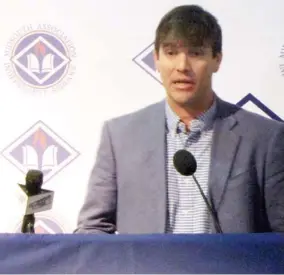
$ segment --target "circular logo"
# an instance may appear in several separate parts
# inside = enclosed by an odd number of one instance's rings
[[[280,67],[280,71],[283,77],[284,75],[284,44],[281,49],[280,56],[281,60]]]
[[[35,220],[35,224],[34,226],[36,235],[37,234],[59,234],[64,233],[65,230],[64,229],[55,219],[49,217],[41,216],[36,216]],[[21,233],[22,220],[17,226],[15,232],[17,233]]]
[[[31,26],[27,26],[22,31],[18,31],[14,37],[9,42],[6,48],[4,56],[8,59],[5,65],[5,69],[11,79],[22,87],[24,86],[35,91],[47,91],[52,90],[54,91],[67,85],[75,72],[74,61],[76,54],[74,46],[64,33],[57,28],[50,25],[40,25],[35,29]]]

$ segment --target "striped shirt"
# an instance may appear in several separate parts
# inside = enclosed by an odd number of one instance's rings
[[[173,164],[173,157],[176,151],[183,149],[189,150],[194,156],[197,162],[197,168],[195,175],[205,194],[208,195],[208,180],[210,165],[211,148],[213,132],[213,126],[216,109],[216,100],[212,105],[209,110],[204,113],[197,118],[191,121],[188,133],[186,130],[186,126],[172,110],[166,100],[166,130],[167,150],[166,154],[167,182],[167,212],[168,214],[166,230],[167,233],[210,233],[209,213],[205,203],[192,177],[183,176],[176,171]]]

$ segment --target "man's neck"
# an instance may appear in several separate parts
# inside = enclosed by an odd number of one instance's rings
[[[214,94],[212,93],[213,94],[209,97],[208,97],[206,101],[201,101],[200,104],[197,103],[193,105],[181,106],[176,104],[170,100],[168,98],[168,103],[172,110],[178,115],[181,120],[186,126],[188,128],[192,120],[195,119],[205,112],[210,108],[213,103],[214,98]]]

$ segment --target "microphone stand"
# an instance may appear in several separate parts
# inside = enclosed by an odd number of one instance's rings
[[[25,214],[23,219],[21,231],[23,233],[28,233],[33,234],[35,233],[34,226],[35,222],[35,218],[34,214],[27,214],[26,216]]]
[[[223,233],[220,225],[218,221],[218,218],[215,211],[214,211],[212,207],[209,203],[201,187],[193,173],[193,175],[192,176],[205,202],[213,217],[214,224],[216,229],[218,233]]]

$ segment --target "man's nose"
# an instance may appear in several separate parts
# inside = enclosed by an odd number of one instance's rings
[[[187,54],[183,53],[181,53],[177,58],[176,62],[176,66],[177,70],[183,72],[192,70],[191,69],[191,63]]]

